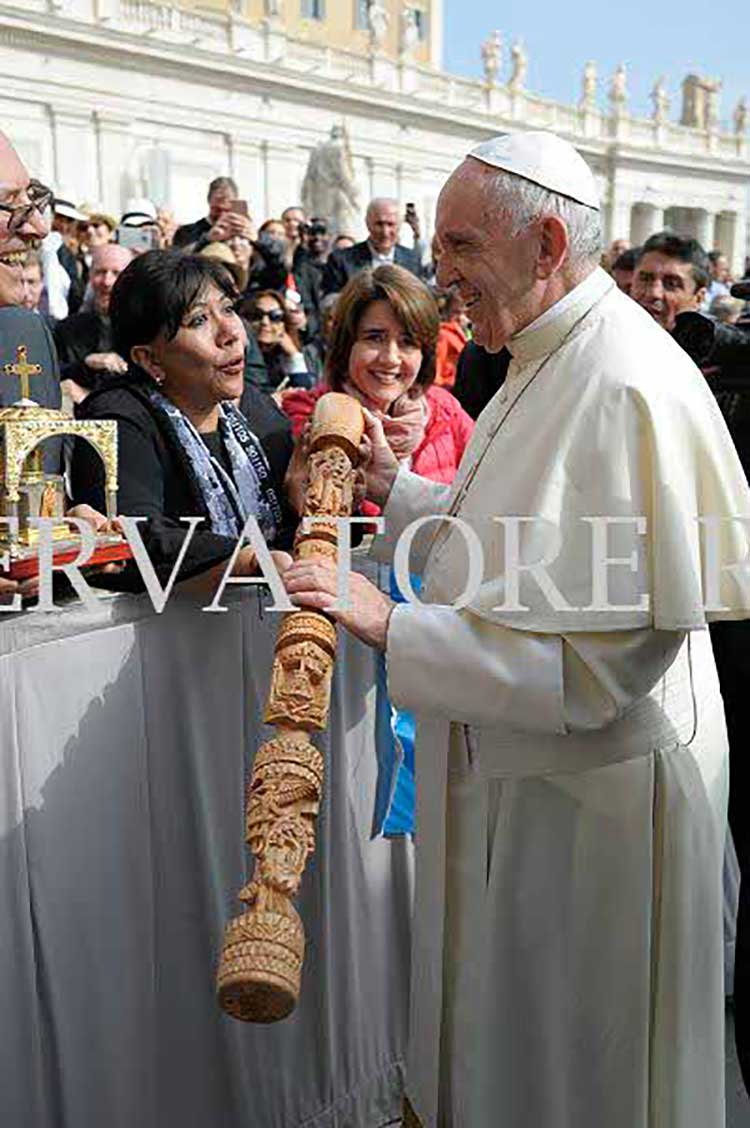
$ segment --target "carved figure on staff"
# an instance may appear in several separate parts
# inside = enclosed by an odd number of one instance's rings
[[[279,735],[262,746],[256,757],[247,800],[246,839],[256,860],[252,881],[239,893],[248,910],[227,925],[218,977],[219,1002],[229,1014],[246,1021],[272,1022],[286,1016],[293,1008],[299,995],[305,931],[290,898],[297,892],[304,868],[315,842],[314,821],[319,806],[323,773],[323,761],[307,734],[326,728],[336,647],[336,630],[329,617],[319,612],[298,610],[283,617],[278,634],[265,722],[276,727]],[[354,478],[363,426],[362,410],[353,398],[332,392],[320,399],[309,434],[308,480],[303,515],[333,517],[350,513],[354,500]],[[295,542],[295,554],[314,551],[317,536],[324,550],[330,549],[330,522],[323,521]]]

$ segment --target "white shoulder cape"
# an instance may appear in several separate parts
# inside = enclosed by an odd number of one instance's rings
[[[513,358],[506,383],[481,415],[448,500],[454,514],[470,524],[483,547],[484,579],[467,606],[482,619],[526,630],[548,632],[632,629],[649,625],[660,630],[697,629],[713,619],[750,617],[750,491],[728,430],[704,377],[680,348],[638,305],[617,290],[603,271],[595,271],[558,316],[546,317],[510,341]],[[466,582],[468,557],[464,537],[458,528],[446,525],[434,543],[426,566],[426,599],[451,604]],[[506,530],[493,518],[534,518],[519,525],[520,563],[543,560],[558,530],[562,544],[546,570],[557,591],[522,571],[515,600],[506,570]],[[608,537],[599,554],[627,561],[595,568],[591,517],[621,520],[598,529]],[[601,578],[606,571],[607,590],[602,599]],[[639,531],[638,518],[645,518],[645,532]]]

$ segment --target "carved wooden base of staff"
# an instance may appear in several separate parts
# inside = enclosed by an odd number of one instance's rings
[[[245,838],[256,860],[252,879],[238,895],[249,908],[227,924],[217,982],[219,1003],[229,1015],[244,1021],[273,1022],[288,1016],[299,996],[304,949],[304,928],[291,899],[297,893],[308,856],[315,849],[315,820],[321,800],[324,769],[322,756],[310,741],[310,733],[326,728],[336,644],[336,628],[324,613],[300,610],[284,615],[277,639],[269,699],[264,720],[277,728],[278,735],[260,747],[255,759],[247,797]],[[304,515],[315,518],[309,531],[297,534],[295,558],[323,555],[336,560],[337,517],[351,515],[354,474],[363,427],[362,413],[355,399],[331,392],[318,401],[311,429],[307,487]]]

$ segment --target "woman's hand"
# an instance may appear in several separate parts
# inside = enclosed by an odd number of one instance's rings
[[[106,371],[118,374],[123,374],[127,372],[128,366],[126,362],[120,355],[113,351],[108,352],[101,352],[91,353],[86,356],[83,363],[90,369],[100,371]]]
[[[60,382],[60,388],[63,396],[67,396],[73,404],[81,403],[89,394],[91,390],[81,386],[71,379],[67,379]]]
[[[257,557],[253,549],[249,546],[245,546],[240,550],[232,574],[236,576],[249,576],[258,574],[259,570]],[[279,574],[282,578],[293,563],[293,557],[287,552],[280,550],[271,550],[270,555]],[[226,565],[221,565],[222,573]]]
[[[389,446],[399,460],[409,457],[422,441],[429,417],[429,410],[425,395],[413,397],[402,394],[391,407],[391,414],[381,416],[385,436]]]
[[[12,603],[14,598],[18,594],[24,599],[28,599],[34,596],[38,595],[39,583],[39,577],[35,576],[23,581],[15,581],[5,577],[0,577],[0,605],[8,605]]]
[[[66,512],[65,517],[85,521],[97,534],[122,533],[122,528],[117,518],[110,520],[103,513],[84,503],[69,508]]]
[[[388,623],[395,604],[367,579],[355,572],[349,573],[349,589],[346,601],[348,610],[339,611],[331,607],[337,597],[337,569],[335,564],[326,558],[319,557],[297,562],[291,565],[283,576],[285,588],[295,604],[324,611],[364,643],[382,651],[386,649]]]
[[[279,340],[280,347],[286,356],[291,357],[300,355],[300,351],[294,342],[289,333],[285,328]]]
[[[303,512],[308,473],[307,462],[309,451],[309,442],[310,424],[308,423],[301,432],[295,444],[293,453],[286,471],[284,486],[288,501],[291,507],[297,515],[301,516]]]
[[[364,468],[366,481],[366,496],[381,507],[384,507],[399,469],[399,462],[389,445],[385,435],[382,421],[363,406],[362,410],[365,422],[365,431],[360,448],[360,464]]]
[[[217,586],[222,581],[228,563],[224,561],[203,572],[179,583],[179,589],[182,594],[202,596],[215,594]],[[252,547],[246,545],[239,552],[231,575],[240,577],[257,575],[259,571],[257,557]],[[271,550],[270,555],[282,580],[293,562],[290,554],[280,550]]]

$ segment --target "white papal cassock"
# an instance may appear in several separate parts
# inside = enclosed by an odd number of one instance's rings
[[[733,446],[704,378],[665,332],[599,270],[509,343],[513,358],[506,382],[482,414],[454,484],[449,490],[400,471],[385,511],[387,533],[376,549],[386,555],[407,523],[426,513],[453,511],[472,526],[484,548],[484,583],[461,611],[445,606],[463,589],[468,569],[462,532],[446,524],[422,556],[428,607],[398,606],[392,614],[386,648],[393,703],[417,713],[417,891],[407,1092],[424,1126],[446,1128],[723,1128],[722,862],[727,792],[727,744],[706,619],[747,616],[750,603],[747,533],[741,522],[701,528],[695,517],[750,516],[750,496]],[[503,531],[493,516],[544,518],[520,529],[520,562],[531,563],[560,548],[547,570],[555,588],[523,572],[517,600],[508,582]],[[608,597],[592,596],[592,516],[621,518],[607,529]],[[551,546],[552,525],[560,529],[562,546]]]

